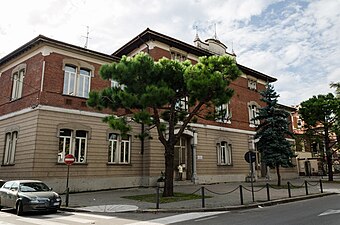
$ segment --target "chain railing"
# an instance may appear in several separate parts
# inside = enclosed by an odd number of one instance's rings
[[[246,186],[240,185],[236,187],[230,191],[224,192],[218,192],[211,190],[207,187],[203,186],[193,192],[189,194],[193,195],[199,192],[201,193],[201,207],[204,208],[206,207],[206,201],[207,195],[205,194],[211,193],[211,194],[220,196],[224,195],[228,195],[233,193],[239,190],[240,205],[244,205],[244,191],[251,192],[254,197],[254,193],[257,193],[265,189],[266,191],[266,201],[271,201],[271,189],[276,190],[280,190],[287,189],[288,192],[288,198],[292,198],[292,189],[298,189],[305,188],[305,195],[309,195],[309,187],[314,187],[319,186],[320,192],[323,193],[323,188],[322,181],[321,179],[318,181],[310,182],[305,180],[301,185],[296,185],[292,184],[289,180],[287,183],[287,188],[283,186],[275,186],[268,183],[264,184],[263,186],[259,186],[258,189],[253,189],[255,188],[250,189]],[[157,187],[156,190],[156,209],[160,209],[160,187]],[[281,196],[282,199],[285,196]],[[254,203],[254,198],[253,201]]]

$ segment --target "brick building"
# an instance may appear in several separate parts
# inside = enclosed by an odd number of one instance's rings
[[[64,156],[71,152],[77,161],[70,167],[70,186],[72,191],[80,191],[139,186],[152,186],[164,168],[164,150],[157,138],[145,141],[143,149],[140,141],[136,136],[140,131],[140,126],[136,123],[128,137],[123,137],[116,131],[110,129],[102,120],[110,111],[99,112],[87,107],[86,102],[90,90],[99,90],[105,87],[117,85],[114,81],[105,81],[100,78],[98,72],[101,65],[119,60],[122,55],[132,56],[141,51],[147,52],[156,60],[165,57],[180,60],[188,59],[195,63],[200,56],[216,54],[228,54],[235,58],[236,56],[227,52],[227,46],[215,39],[209,39],[203,42],[197,36],[193,46],[168,36],[147,29],[111,55],[104,54],[51,39],[44,36],[39,36],[4,57],[0,61],[0,156],[1,162],[0,179],[29,178],[43,180],[60,192],[65,191],[67,167],[64,163]],[[222,106],[228,109],[226,116],[215,121],[202,120],[198,123],[190,125],[176,147],[175,164],[185,164],[183,177],[187,182],[204,183],[235,181],[244,181],[249,172],[249,166],[244,159],[244,155],[254,143],[252,137],[255,133],[256,124],[251,120],[262,105],[259,92],[264,89],[267,82],[275,82],[275,78],[254,70],[242,65],[238,65],[244,74],[230,85],[236,91],[229,104]],[[257,161],[256,167],[257,177],[267,176],[267,169]],[[283,176],[297,176],[296,169],[283,169]],[[151,135],[158,135],[154,130]]]

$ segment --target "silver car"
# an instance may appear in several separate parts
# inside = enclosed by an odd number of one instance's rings
[[[60,207],[61,203],[61,199],[59,195],[50,188],[44,183],[40,181],[36,180],[15,180],[11,181],[7,181],[0,189],[0,208],[12,208],[16,209],[17,215],[21,215],[25,212],[34,211],[49,211],[56,212]]]

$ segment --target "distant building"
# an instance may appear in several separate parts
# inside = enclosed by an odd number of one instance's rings
[[[1,179],[29,178],[42,180],[53,186],[56,191],[63,192],[66,187],[66,175],[67,167],[64,162],[65,155],[71,153],[77,159],[70,169],[70,191],[80,191],[143,186],[153,186],[164,169],[164,150],[157,138],[145,141],[143,150],[140,141],[136,136],[142,129],[136,123],[127,137],[122,137],[119,131],[111,130],[102,120],[110,111],[99,112],[86,106],[86,101],[90,90],[99,90],[105,87],[119,85],[114,81],[105,81],[100,78],[98,72],[101,65],[117,61],[124,55],[133,56],[143,50],[156,60],[165,57],[178,60],[190,59],[194,64],[200,56],[229,54],[226,46],[216,39],[209,39],[203,42],[196,38],[194,46],[151,30],[147,29],[110,55],[105,54],[58,41],[41,35],[0,59],[0,154],[1,162],[0,175]],[[230,85],[236,91],[228,105],[216,106],[216,111],[220,108],[227,109],[227,113],[215,121],[201,120],[187,129],[175,148],[175,174],[178,165],[183,164],[183,181],[199,183],[209,183],[235,181],[244,181],[249,172],[249,166],[244,159],[244,154],[249,150],[249,146],[254,146],[253,136],[258,123],[252,120],[256,115],[258,108],[264,106],[259,91],[264,90],[266,83],[275,81],[277,79],[242,65],[238,65],[244,74]],[[255,167],[257,178],[264,177],[268,174],[267,168],[258,160]],[[283,177],[293,177],[297,175],[295,168],[283,169]],[[185,98],[181,107],[186,107]],[[153,130],[153,136],[158,134]]]

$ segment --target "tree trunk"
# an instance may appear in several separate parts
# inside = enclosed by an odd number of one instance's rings
[[[281,181],[280,168],[279,170],[280,166],[278,164],[276,167],[277,179],[279,180],[277,182],[277,186],[281,186]]]
[[[164,188],[163,197],[169,197],[174,196],[173,189],[173,178],[174,174],[173,170],[174,166],[174,147],[166,147],[165,160],[165,183]]]
[[[328,181],[333,181],[333,176],[332,159],[332,150],[330,149],[329,132],[328,126],[325,126],[324,124],[324,133],[325,131],[324,141],[326,153],[327,162],[328,170]]]

